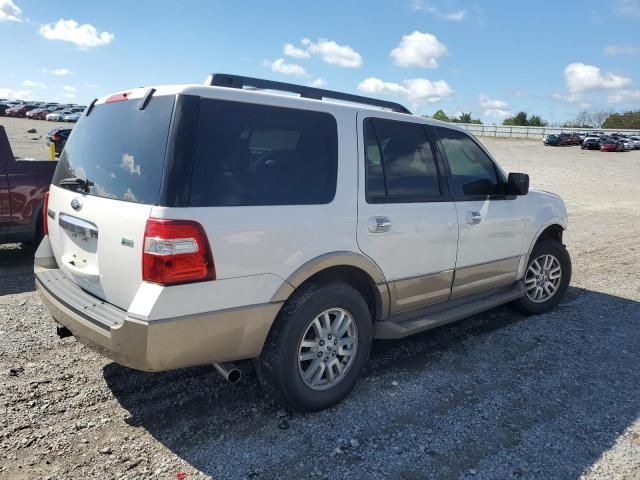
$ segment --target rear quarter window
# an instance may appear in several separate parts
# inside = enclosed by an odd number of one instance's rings
[[[243,206],[328,204],[334,199],[336,189],[338,160],[337,124],[334,117],[328,113],[220,100],[202,99],[199,118],[190,199],[191,206]]]

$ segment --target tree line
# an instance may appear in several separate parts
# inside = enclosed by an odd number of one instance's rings
[[[579,113],[574,120],[562,123],[558,126],[570,128],[594,128],[617,129],[640,129],[640,110],[621,113],[616,113],[610,110],[590,111],[585,110]],[[514,115],[503,120],[502,124],[506,126],[525,126],[540,127],[549,126],[548,122],[538,115],[530,115],[522,110]],[[471,112],[462,112],[457,116],[450,117],[441,109],[432,114],[431,118],[451,123],[482,124],[481,120],[472,118]]]

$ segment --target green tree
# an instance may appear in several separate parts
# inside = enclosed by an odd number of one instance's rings
[[[515,116],[508,118],[503,121],[503,125],[514,126],[546,126],[547,122],[537,115],[532,115],[530,118],[526,112],[520,111]]]
[[[547,125],[547,122],[543,120],[540,116],[536,115],[532,115],[528,120],[528,125],[531,126],[543,127]]]
[[[503,125],[520,126],[528,126],[528,118],[526,112],[521,111],[514,116],[506,119],[503,121]]]
[[[433,119],[448,122],[450,122],[450,119],[442,109],[440,109],[434,113],[432,117]]]
[[[603,123],[602,126],[603,128],[614,129],[640,129],[640,110],[636,111],[629,111],[622,114],[616,113],[611,114]]]
[[[458,117],[458,121],[461,123],[471,123],[472,121],[471,113],[469,112],[461,112],[460,116]]]

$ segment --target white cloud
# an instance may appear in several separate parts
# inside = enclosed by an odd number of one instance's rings
[[[40,35],[49,40],[58,40],[70,42],[76,45],[79,49],[84,50],[93,47],[101,46],[110,44],[114,38],[114,34],[109,32],[100,32],[91,24],[80,24],[74,20],[59,19],[55,24],[50,24],[42,25],[39,31]]]
[[[136,165],[135,162],[134,156],[127,153],[122,155],[120,167],[124,170],[129,172],[132,176],[135,174],[139,176],[141,175],[141,169],[140,165]]]
[[[74,92],[76,91],[75,87],[68,85],[64,85],[63,88],[64,91],[69,92]]]
[[[604,50],[605,54],[610,55],[629,55],[640,54],[640,47],[636,46],[626,45],[609,45]]]
[[[295,58],[310,58],[310,53],[303,49],[295,47],[293,44],[287,43],[289,44],[285,44],[283,51],[284,55],[286,55]]]
[[[132,191],[130,187],[128,187],[123,196],[123,199],[129,201],[136,202],[138,201],[135,195]]]
[[[12,0],[0,0],[0,22],[7,21],[22,22],[21,16],[22,10],[14,4]]]
[[[640,17],[640,0],[614,0],[614,11],[618,14],[624,16],[636,16]]]
[[[627,86],[631,83],[631,79],[626,76],[618,75],[608,72],[603,74],[600,68],[592,65],[588,65],[581,63],[571,63],[565,68],[564,73],[567,86],[570,93],[578,93],[596,90],[603,90],[607,89],[614,90],[623,88]]]
[[[373,76],[362,81],[357,88],[362,92],[378,94],[397,95],[403,96],[413,103],[416,104],[427,102],[432,103],[438,102],[445,98],[450,97],[453,93],[452,88],[443,80],[431,82],[429,79],[419,78],[405,80],[400,84],[392,82],[386,82]]]
[[[433,15],[437,17],[452,21],[462,21],[465,17],[467,13],[465,9],[448,12],[444,12],[437,8],[431,5],[424,0],[412,0],[411,3],[412,9],[415,11],[422,11]]]
[[[623,89],[608,95],[607,99],[611,103],[636,102],[640,101],[640,89]]]
[[[33,95],[31,90],[16,90],[5,88],[0,88],[0,97],[12,100],[17,99],[24,100],[28,100],[33,99]]]
[[[27,87],[36,88],[46,89],[47,87],[45,83],[40,81],[26,80],[22,82],[22,85]]]
[[[479,97],[479,102],[482,107],[488,109],[505,109],[508,107],[508,103],[502,100],[492,99],[486,95],[482,94]]]
[[[77,96],[73,93],[69,92],[63,95],[64,97],[69,99],[73,99]]]
[[[310,54],[317,55],[321,57],[324,62],[335,65],[347,68],[360,68],[363,64],[362,56],[351,47],[347,45],[341,45],[331,40],[323,39],[313,42],[310,39],[306,38],[301,41]]]
[[[484,116],[489,117],[493,117],[503,119],[511,116],[512,112],[508,108],[508,103],[504,101],[496,99],[492,99],[486,95],[482,94],[479,97],[479,102],[481,106],[484,110]]]
[[[391,51],[390,56],[395,64],[404,67],[438,68],[438,64],[437,59],[448,53],[447,47],[437,39],[435,35],[415,31],[408,35],[404,35],[399,45]]]
[[[317,78],[312,81],[311,81],[309,85],[313,87],[320,88],[326,85],[326,81],[324,79],[320,78]]]
[[[591,105],[585,98],[584,94],[579,93],[562,94],[556,93],[551,96],[555,99],[579,105],[583,109],[589,108]]]
[[[360,68],[363,64],[362,56],[351,47],[347,45],[341,45],[332,40],[320,39],[315,43],[307,37],[301,40],[302,45],[301,49],[289,43],[284,45],[283,53],[288,56],[300,59],[305,59],[309,58],[313,55],[318,56],[325,62],[331,64],[347,68]]]
[[[292,64],[286,63],[284,59],[280,58],[272,62],[268,61],[264,61],[264,65],[272,70],[273,72],[302,77],[307,75],[306,70],[301,66],[296,64]]]
[[[504,119],[512,116],[513,114],[510,110],[500,109],[488,109],[483,112],[485,117],[496,117],[494,118]]]
[[[53,69],[43,68],[43,73],[51,74],[53,75],[60,76],[64,76],[70,74],[71,72],[69,69],[65,68],[59,68]]]

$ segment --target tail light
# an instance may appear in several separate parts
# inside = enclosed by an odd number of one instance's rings
[[[52,135],[51,139],[55,141],[57,141],[61,140],[61,136],[60,136],[59,132],[56,132]]]
[[[44,196],[42,214],[43,220],[43,235],[48,235],[48,210],[49,192],[46,192]]]
[[[143,245],[143,280],[164,285],[171,285],[211,280],[216,280],[213,258],[207,237],[201,225],[195,221],[158,219],[151,218],[147,221]]]

